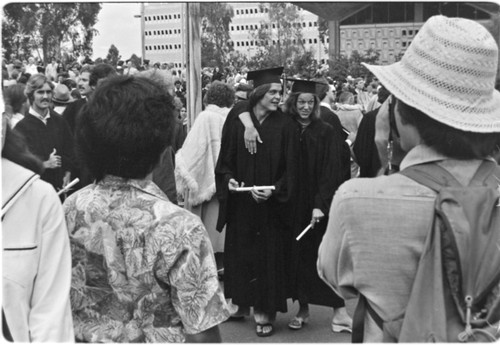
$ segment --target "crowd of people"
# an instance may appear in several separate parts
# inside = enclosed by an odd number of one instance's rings
[[[486,273],[487,288],[470,297],[459,322],[454,308],[446,304],[448,319],[423,323],[418,329],[404,317],[419,277],[434,221],[435,201],[442,188],[432,188],[414,176],[415,169],[440,183],[453,180],[455,188],[474,189],[481,176],[481,185],[500,206],[500,91],[495,89],[499,50],[491,34],[478,23],[465,19],[433,16],[424,24],[400,62],[387,66],[366,65],[371,74],[337,81],[321,74],[311,78],[283,75],[284,66],[236,73],[228,67],[202,71],[203,111],[188,125],[185,72],[159,63],[135,67],[130,60],[113,66],[104,61],[85,59],[65,70],[55,58],[44,67],[32,58],[3,65],[3,93],[5,108],[2,119],[3,335],[8,340],[28,342],[221,342],[220,323],[253,317],[257,337],[273,336],[277,313],[287,313],[288,299],[298,303],[296,315],[287,323],[291,331],[299,331],[310,322],[310,304],[331,308],[331,332],[351,332],[355,341],[455,341],[485,333],[493,339],[500,339],[500,273]],[[500,208],[493,206],[481,230],[461,231],[484,254],[500,245]],[[456,286],[468,277],[454,278],[444,263],[443,273],[433,282],[457,300],[468,287]],[[346,308],[346,300],[359,299],[355,314]],[[500,264],[498,252],[479,264]],[[473,312],[475,323],[464,317]],[[474,241],[480,232],[486,240]]]

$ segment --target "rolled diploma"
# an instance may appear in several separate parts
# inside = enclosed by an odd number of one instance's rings
[[[296,237],[296,241],[299,241],[307,232],[308,231],[311,229],[312,225],[312,223],[310,224]]]
[[[57,195],[60,195],[64,193],[70,189],[72,187],[79,182],[79,178],[76,178],[72,181],[65,187],[59,191],[58,190]]]
[[[250,191],[255,190],[275,190],[275,186],[255,186],[251,187],[237,187],[236,190],[238,192]]]

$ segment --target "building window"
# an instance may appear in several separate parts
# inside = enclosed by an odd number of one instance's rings
[[[318,41],[316,37],[314,40],[315,45],[317,42],[318,44]]]
[[[402,36],[406,36],[407,34],[406,30],[402,30]]]
[[[316,22],[314,22],[314,26],[317,27],[318,25],[318,23]]]
[[[172,34],[172,30],[169,30],[169,34]]]
[[[306,23],[304,21],[302,24],[303,27],[306,27]]]
[[[302,39],[303,44],[307,43],[306,42],[306,39]]]
[[[172,19],[172,16],[171,15],[167,16],[170,18],[168,19]]]
[[[309,39],[309,44],[312,44],[312,39]]]
[[[249,14],[249,10],[247,8],[245,11],[245,14]]]
[[[239,15],[239,10],[236,10],[236,15]]]

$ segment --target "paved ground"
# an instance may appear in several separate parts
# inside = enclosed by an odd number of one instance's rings
[[[351,343],[351,337],[350,333],[332,333],[331,328],[332,308],[311,305],[309,323],[304,326],[301,330],[290,330],[287,326],[288,322],[296,313],[298,309],[298,303],[292,304],[291,300],[288,301],[288,314],[278,313],[276,321],[274,324],[275,332],[273,336],[269,337],[258,337],[255,333],[255,323],[252,315],[240,321],[228,321],[220,325],[220,329],[223,342],[228,343],[328,343]],[[351,315],[352,303],[347,304],[348,311]]]

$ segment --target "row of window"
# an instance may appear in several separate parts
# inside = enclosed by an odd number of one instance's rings
[[[259,25],[255,24],[255,25],[250,24],[248,25],[243,25],[239,26],[239,25],[234,26],[234,25],[230,27],[231,31],[250,30],[255,30],[259,28]],[[304,28],[308,26],[311,27],[317,27],[319,23],[315,22],[308,22],[308,25],[306,22],[300,23],[294,23],[296,22],[292,23],[292,27],[296,28],[299,27],[304,27]],[[261,22],[260,27],[264,29],[268,29],[271,27],[267,24],[262,23]],[[272,26],[273,30],[277,27],[276,23],[273,23]]]
[[[253,9],[251,8],[249,9],[244,9],[236,10],[236,15],[251,14],[264,13],[268,13],[270,9],[266,8],[257,8]]]
[[[341,36],[343,39],[348,38],[355,38],[359,36],[361,39],[363,36],[366,38],[371,38],[374,34],[375,31],[373,29],[371,34],[369,30],[364,30],[364,35],[363,35],[360,29],[359,31],[355,29],[353,30],[341,30]],[[395,33],[395,29],[384,30],[386,31],[383,35],[382,30],[383,29],[377,29],[376,32],[376,37],[380,38],[384,36],[389,37],[394,37]],[[409,30],[403,29],[401,33],[403,37],[404,36],[412,36],[417,34],[419,30]]]
[[[268,13],[270,9],[261,7],[259,8],[240,9],[237,9],[236,11],[236,15],[253,14],[264,13]],[[302,11],[302,8],[298,7],[295,8],[299,11]]]
[[[237,47],[252,46],[258,46],[258,41],[237,41],[236,44]],[[302,43],[305,44],[309,43],[310,44],[317,44],[319,39],[315,38],[313,39],[302,39]],[[270,45],[271,41],[260,41],[260,46],[266,46]],[[275,45],[280,42],[279,41],[273,40],[271,45]],[[292,43],[294,44],[298,44],[297,40],[293,40]]]
[[[358,42],[358,49],[366,49],[370,48],[374,49],[381,48],[385,49],[390,48],[399,48],[400,44],[400,41],[396,40],[397,41],[382,41],[384,42],[376,41],[378,42],[373,41],[369,42],[361,41]],[[347,50],[355,49],[356,42],[347,42],[346,41],[345,46]],[[402,41],[400,45],[404,48],[408,47],[410,45],[411,41]],[[343,43],[342,46],[344,45]]]
[[[171,29],[167,30],[157,30],[145,31],[145,36],[149,36],[164,35],[181,34],[181,29]]]
[[[145,46],[145,50],[149,51],[158,50],[177,50],[182,48],[181,44],[168,44],[166,45],[147,45]]]
[[[178,14],[170,14],[168,15],[164,15],[150,16],[146,16],[144,17],[145,21],[152,21],[163,20],[180,19],[182,15]]]

